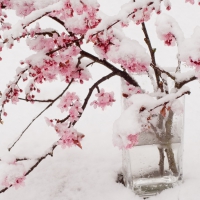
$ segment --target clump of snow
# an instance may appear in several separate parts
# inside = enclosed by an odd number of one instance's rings
[[[130,134],[133,135],[139,134],[144,128],[147,123],[147,119],[149,116],[148,108],[151,108],[155,102],[154,98],[146,94],[135,94],[130,97],[130,101],[133,103],[127,109],[123,111],[120,117],[115,122],[113,128],[113,141],[114,145],[119,147],[120,148],[128,147],[126,146],[130,143],[128,138]],[[141,113],[141,108],[145,109]]]
[[[150,64],[151,60],[149,54],[147,54],[146,49],[140,45],[137,41],[128,39],[129,38],[125,38],[117,45],[113,46],[111,45],[110,49],[107,54],[109,59],[113,61],[114,63],[118,63],[120,64],[126,69],[130,72],[142,72],[147,71],[147,66]]]
[[[191,37],[187,39],[184,40],[179,47],[179,52],[181,61],[186,62],[187,65],[192,66],[194,66],[198,71],[200,68],[200,58],[199,54],[200,36],[200,28],[198,25],[194,30],[194,31]]]
[[[183,33],[175,19],[173,17],[166,14],[161,14],[157,16],[156,23],[156,31],[159,39],[164,40],[165,44],[169,46],[174,46],[176,41],[179,45],[184,39],[184,37]]]

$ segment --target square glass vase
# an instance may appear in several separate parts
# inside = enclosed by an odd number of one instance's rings
[[[158,121],[157,126],[152,126],[152,131],[143,132],[138,135],[138,144],[130,149],[126,149],[122,150],[122,170],[125,186],[133,190],[135,194],[144,197],[148,197],[153,196],[161,192],[166,189],[174,187],[182,182],[183,171],[182,168],[183,144],[184,121],[184,117],[183,113],[179,114],[174,114],[171,110],[166,118],[162,116],[163,115],[158,116]]]

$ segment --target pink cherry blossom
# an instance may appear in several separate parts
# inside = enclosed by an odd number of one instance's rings
[[[123,87],[123,91],[122,96],[126,98],[127,98],[134,94],[138,94],[143,93],[141,89],[138,87],[136,87],[132,85],[127,82],[123,82],[122,89]]]
[[[67,92],[65,96],[62,97],[58,106],[60,108],[61,112],[68,111],[69,107],[73,105],[78,101],[79,101],[79,97],[75,94],[77,93],[71,92],[73,93]]]
[[[128,139],[128,143],[125,148],[127,149],[131,148],[136,145],[138,144],[138,134],[129,134],[127,138]]]
[[[165,43],[167,46],[174,46],[176,41],[175,38],[175,37],[172,33],[168,32],[170,33],[163,35]]]
[[[6,176],[3,180],[1,184],[2,186],[9,187],[10,185],[8,181],[8,177]]]
[[[70,147],[74,145],[76,145],[80,147],[81,149],[81,145],[80,142],[84,136],[84,135],[80,133],[72,127],[68,128],[68,123],[58,123],[55,125],[55,129],[56,131],[59,135],[61,137],[59,141],[58,142],[59,146],[60,144],[62,148]]]
[[[98,92],[95,96],[99,98],[95,101],[91,102],[90,106],[91,105],[93,105],[95,109],[97,106],[102,108],[103,111],[106,106],[111,106],[114,101],[115,103],[114,94],[113,92],[108,93],[103,90],[105,89],[101,89],[99,94]]]
[[[186,4],[188,1],[189,3],[194,4],[195,3],[194,0],[185,0]]]
[[[45,120],[48,126],[50,126],[54,127],[53,120],[46,117],[45,116]]]
[[[13,184],[13,186],[17,189],[20,187],[25,185],[24,180],[25,180],[25,176],[21,177],[16,178]]]

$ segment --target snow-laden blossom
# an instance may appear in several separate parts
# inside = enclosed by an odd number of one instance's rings
[[[62,148],[70,147],[74,145],[76,145],[80,147],[81,148],[82,148],[81,143],[80,143],[82,139],[84,136],[84,135],[80,133],[75,129],[72,127],[68,128],[68,123],[58,123],[55,125],[55,129],[59,136],[60,136],[60,140],[59,140],[58,144],[61,145]]]
[[[100,20],[97,15],[97,13],[99,9],[99,5],[96,0],[92,2],[84,1],[65,0],[63,5],[63,9],[55,11],[56,12],[51,13],[51,16],[55,16],[61,20],[65,22],[65,24],[69,31],[74,33],[77,34],[85,34],[88,30],[93,28],[97,26],[99,24]]]
[[[114,93],[112,92],[109,93],[104,91],[104,89],[101,89],[100,92],[95,95],[97,98],[97,100],[90,103],[92,104],[89,104],[94,106],[94,108],[101,107],[102,109],[103,111],[106,106],[112,106],[112,103],[115,102],[114,95]]]
[[[123,67],[124,68],[128,70],[128,72],[134,72],[139,73],[147,71],[147,66],[149,66],[151,60],[149,55],[147,54],[146,49],[141,46],[137,41],[124,38],[116,45],[112,45],[110,48],[110,49],[107,54],[108,58],[115,63],[118,63],[122,65]]]
[[[124,148],[128,149],[131,148],[136,145],[138,144],[138,134],[129,134],[127,138],[129,142],[128,143],[126,147]]]
[[[185,0],[186,4],[188,1],[189,3],[194,4],[195,3],[194,0]]]
[[[89,37],[90,41],[92,41],[94,45],[94,49],[97,54],[103,59],[104,58],[108,58],[107,54],[109,51],[111,46],[115,44],[118,39],[115,37],[114,36],[113,29],[112,29],[102,32],[99,33]]]
[[[25,174],[24,176],[25,172],[25,168],[23,164],[22,163],[12,162],[14,163],[5,164],[4,162],[6,168],[5,172],[6,176],[1,180],[1,185],[3,185],[5,187],[10,187],[11,185],[15,187],[17,189],[22,186],[24,186]]]
[[[165,0],[163,1],[165,6],[167,10],[170,10],[171,8],[171,4],[170,0]]]
[[[136,87],[132,85],[127,82],[126,81],[125,85],[122,86],[123,93],[122,96],[126,98],[127,98],[134,94],[138,94],[142,93],[142,90],[138,87]]]
[[[61,99],[59,104],[58,107],[60,108],[61,112],[68,111],[69,108],[74,102],[79,101],[79,97],[75,94],[77,93],[72,92],[71,94],[71,92],[67,92]]]
[[[175,42],[179,44],[184,40],[184,36],[183,33],[178,24],[174,18],[166,14],[160,14],[162,15],[157,16],[156,23],[156,31],[159,39],[163,40],[166,45],[171,46],[175,45]]]
[[[175,40],[176,42],[175,37],[172,33],[168,32],[170,33],[163,35],[164,43],[168,46],[174,46],[175,44]]]
[[[179,48],[180,60],[184,62],[189,66],[194,66],[198,72],[200,69],[200,58],[199,54],[200,36],[200,28],[198,25],[194,30],[194,31],[190,38],[185,39],[180,45]]]

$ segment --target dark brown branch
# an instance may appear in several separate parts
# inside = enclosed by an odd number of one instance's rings
[[[107,27],[107,30],[114,26],[116,24],[122,21],[119,19],[115,21]],[[94,34],[92,34],[92,36],[96,35],[104,31],[105,29],[98,31]],[[132,15],[138,11],[134,11],[130,13],[127,15],[127,18],[131,16]],[[146,5],[149,6],[153,4],[153,2],[150,2]],[[137,9],[140,10],[142,10],[142,8]],[[134,0],[133,2],[135,2]]]
[[[54,16],[54,17],[49,15],[48,17],[50,17],[50,18],[58,23],[65,28],[65,30],[70,34],[68,35],[72,36],[75,35],[66,28],[68,27],[66,27],[64,22],[58,18]]]
[[[175,87],[178,89],[179,89],[184,85],[192,81],[197,80],[197,77],[194,76],[192,77],[188,80],[184,80],[184,81],[178,83],[178,82],[175,83]]]
[[[54,32],[55,33],[59,36],[61,35],[56,31],[55,30],[50,32],[46,31],[38,33],[35,33],[35,35],[44,35],[42,36],[48,35],[49,37],[53,37]]]
[[[50,32],[46,31],[38,33],[35,33],[35,35],[44,35],[42,36],[48,35],[50,37],[54,36],[53,35],[53,33],[55,33],[60,36],[60,34],[56,31],[54,30]],[[16,38],[14,38],[12,37],[13,40],[19,40],[17,39],[25,38],[25,36],[30,36],[30,33],[25,34],[27,35],[22,35]],[[5,39],[3,42],[4,44],[8,42],[8,39]]]
[[[25,73],[28,69],[29,68],[25,69],[18,74],[17,75],[18,78],[17,79],[14,83],[11,83],[17,85],[21,78],[21,74]],[[2,116],[2,113],[4,106],[3,104],[0,111],[0,123],[3,123],[1,116]],[[8,94],[12,92],[12,88],[10,88],[9,92],[6,93]],[[0,93],[0,94],[2,98],[2,93]],[[8,98],[7,96],[6,98]]]
[[[33,160],[29,158],[17,158],[15,161],[17,162],[22,161]],[[0,161],[2,161],[1,158]]]
[[[36,116],[28,125],[23,131],[17,139],[11,146],[8,150],[10,151],[20,139],[26,131],[39,116],[41,115],[50,107],[65,93],[72,83],[73,82],[73,78],[70,83],[68,85],[63,91],[63,92],[56,97],[51,103]]]
[[[39,19],[40,19],[45,16],[49,14],[50,13],[52,12],[47,12],[45,13],[32,21],[29,23],[23,26],[23,29],[25,29],[25,28]]]
[[[57,144],[54,144],[51,149],[51,152],[49,152],[43,156],[39,158],[37,162],[25,173],[25,177],[26,176],[32,172],[39,164],[42,160],[43,160],[48,156],[54,157],[53,156],[53,152],[54,150],[57,146]]]
[[[29,100],[26,98],[19,98],[17,99],[29,102],[36,102],[45,103],[52,102],[55,101],[51,99],[45,100],[39,100],[35,99],[33,100]]]
[[[96,86],[97,92],[100,93],[100,90],[98,86]]]
[[[122,71],[118,69],[110,63],[104,59],[105,60],[101,60],[97,57],[83,50],[79,53],[82,55],[85,57],[86,57],[94,61],[95,62],[105,66],[106,67],[112,71],[118,76],[119,76],[124,79],[130,84],[137,87],[140,87],[138,83],[127,73],[124,71]]]
[[[169,76],[167,77],[169,77],[174,80],[175,80],[175,77],[173,75],[166,71],[162,69],[161,69],[153,64],[152,62],[150,65],[154,68],[153,69],[159,70],[158,71],[167,75]]]
[[[53,17],[49,15],[48,17],[49,17],[53,20],[60,24],[61,25],[66,29],[65,24],[63,21],[56,17]]]
[[[152,63],[155,67],[156,66],[155,51],[154,47],[153,49],[151,43],[146,27],[144,21],[142,24],[142,29],[145,36],[145,38],[144,39],[147,45],[151,56]],[[163,91],[163,87],[161,83],[160,82],[160,77],[159,79],[160,73],[157,69],[154,68],[155,75],[158,88],[162,89],[161,90],[162,93]]]

